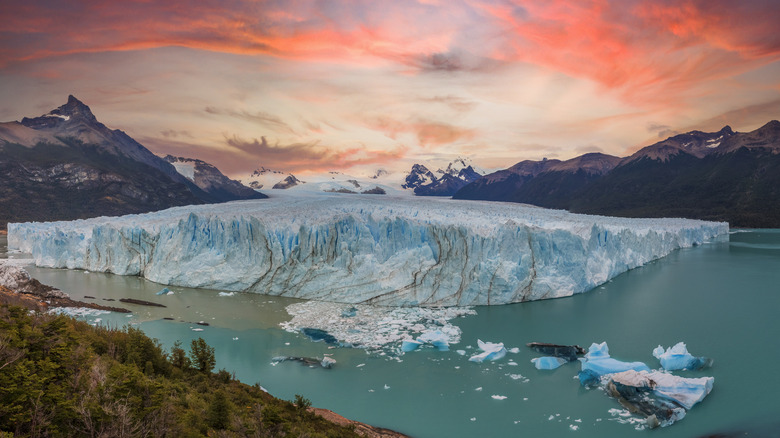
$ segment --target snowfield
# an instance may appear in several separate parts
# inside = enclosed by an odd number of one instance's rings
[[[337,302],[387,305],[460,306],[501,304],[567,296],[589,290],[626,271],[666,255],[679,248],[697,245],[728,234],[728,224],[684,219],[630,219],[581,215],[518,204],[379,195],[323,194],[315,196],[278,196],[269,199],[173,208],[155,213],[64,222],[9,224],[8,247],[32,254],[37,266],[139,275],[161,284],[249,292]]]

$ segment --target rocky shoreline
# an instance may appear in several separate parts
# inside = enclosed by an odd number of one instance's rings
[[[21,305],[39,311],[45,311],[51,308],[66,307],[88,308],[123,313],[132,313],[128,309],[73,300],[64,292],[56,288],[41,283],[36,279],[32,278],[26,270],[19,266],[0,260],[0,302],[4,303]]]

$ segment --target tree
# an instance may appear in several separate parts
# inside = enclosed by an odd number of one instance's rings
[[[215,429],[220,430],[228,428],[230,410],[227,398],[223,390],[217,390],[215,393],[208,407],[207,414],[207,420],[209,425]]]
[[[210,373],[216,365],[215,355],[214,353],[215,349],[207,344],[205,340],[199,337],[199,338],[191,342],[190,357],[193,364],[198,370],[204,373]]]
[[[182,370],[189,369],[191,365],[191,361],[187,356],[185,351],[181,347],[181,341],[177,340],[171,349],[170,358],[172,365]]]

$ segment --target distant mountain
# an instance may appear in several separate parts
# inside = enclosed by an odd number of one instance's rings
[[[167,155],[163,159],[172,164],[177,171],[183,176],[192,182],[218,202],[224,202],[245,199],[259,199],[266,198],[267,196],[250,188],[245,186],[239,182],[228,178],[214,166],[201,160]]]
[[[475,169],[468,159],[458,158],[449,164],[446,169],[438,169],[436,173],[432,172],[425,166],[421,164],[414,164],[410,172],[405,178],[402,188],[409,189],[413,189],[415,195],[422,196],[451,196],[467,184],[480,178],[483,175]]]
[[[780,227],[780,122],[772,121],[757,130],[746,133],[735,132],[727,126],[717,132],[709,133],[698,131],[677,135],[642,149],[623,159],[601,154],[588,154],[566,161],[550,160],[521,162],[510,168],[486,176],[464,187],[452,197],[459,199],[476,199],[521,202],[551,208],[560,208],[582,213],[634,217],[681,217],[727,221],[734,227]]]
[[[146,212],[181,205],[220,201],[175,170],[173,165],[154,154],[120,130],[111,130],[97,120],[90,108],[74,97],[69,95],[67,103],[39,117],[23,118],[21,122],[0,123],[0,229],[4,229],[8,221],[49,221]]]
[[[277,170],[269,169],[261,166],[250,174],[239,179],[241,183],[256,190],[276,188],[275,186],[281,182],[284,186],[284,182],[289,175],[295,180],[299,182],[295,176],[291,174]]]

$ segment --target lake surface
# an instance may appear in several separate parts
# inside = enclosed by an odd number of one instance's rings
[[[28,267],[30,273],[44,283],[59,287],[78,300],[89,294],[97,299],[129,297],[161,302],[167,309],[124,305],[135,312],[130,316],[113,314],[85,317],[92,322],[115,325],[136,324],[168,348],[178,339],[186,345],[199,336],[216,348],[217,366],[235,372],[238,379],[251,384],[257,382],[277,397],[291,399],[301,393],[316,406],[331,409],[349,418],[392,429],[417,437],[534,436],[624,437],[628,436],[691,437],[768,424],[778,420],[780,383],[778,338],[780,331],[780,230],[737,231],[729,236],[730,240],[677,251],[665,258],[626,273],[589,292],[572,297],[503,306],[474,308],[478,314],[451,321],[462,329],[462,341],[447,352],[426,349],[405,354],[396,360],[348,348],[332,348],[279,328],[279,323],[291,319],[284,308],[298,300],[243,294],[219,296],[217,291],[171,287],[175,295],[155,296],[163,286],[134,277]],[[684,340],[693,355],[713,357],[714,367],[698,372],[674,372],[684,377],[715,376],[714,391],[681,421],[667,428],[639,431],[609,412],[622,407],[598,389],[583,389],[575,379],[580,365],[573,362],[553,371],[537,371],[529,360],[540,355],[524,346],[533,341],[589,346],[593,342],[607,341],[613,358],[647,363],[652,369],[660,367],[651,350],[660,344],[667,347]],[[467,361],[476,351],[477,338],[521,349],[496,362],[478,364]],[[332,369],[312,368],[293,362],[271,363],[275,355],[322,357],[329,353],[338,362]],[[0,242],[0,258],[5,256],[4,237]],[[199,320],[211,324],[206,327],[193,324]]]

